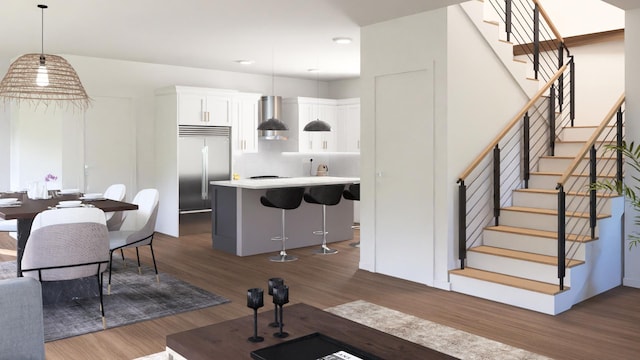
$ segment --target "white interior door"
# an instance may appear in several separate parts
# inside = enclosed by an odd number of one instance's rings
[[[433,283],[434,187],[434,132],[433,75],[430,69],[378,76],[375,81],[375,147],[376,171],[375,194],[375,253],[376,271],[389,275],[427,284]]]
[[[89,193],[94,192],[102,193],[110,185],[116,183],[126,184],[127,189],[127,199],[131,200],[135,194],[136,176],[136,148],[135,143],[136,127],[132,112],[132,102],[131,98],[99,97],[94,99],[93,106],[86,112],[85,121],[85,158],[84,191]]]

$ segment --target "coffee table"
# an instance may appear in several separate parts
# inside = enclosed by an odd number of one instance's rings
[[[264,337],[264,342],[256,343],[249,342],[247,338],[253,335],[253,315],[169,335],[165,338],[169,359],[181,360],[216,359],[251,359],[251,352],[260,349],[312,334],[317,332],[347,344],[352,347],[383,359],[456,359],[451,356],[419,345],[332,314],[302,303],[284,307],[284,330],[291,335],[283,340],[272,335],[278,330],[267,326],[273,319],[273,311],[263,311],[258,316],[258,335]]]

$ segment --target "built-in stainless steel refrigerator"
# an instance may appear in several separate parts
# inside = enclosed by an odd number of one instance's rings
[[[211,210],[209,190],[209,182],[215,180],[230,180],[231,149],[230,132],[230,127],[179,125],[178,163],[179,173],[179,209],[181,214],[202,212]]]

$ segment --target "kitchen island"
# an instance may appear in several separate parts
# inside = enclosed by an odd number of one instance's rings
[[[292,187],[307,187],[324,185],[359,183],[359,178],[343,177],[316,176],[312,177],[249,179],[210,182],[212,201],[212,247],[216,249],[240,256],[244,256],[281,251],[281,241],[271,241],[270,237],[281,235],[281,210],[263,206],[260,202],[260,198],[268,189]],[[323,240],[312,232],[322,228],[322,205],[307,203],[303,200],[299,208],[286,211],[286,223],[287,249],[317,245],[319,248]],[[353,239],[353,201],[342,199],[339,204],[327,207],[327,242],[333,242]]]

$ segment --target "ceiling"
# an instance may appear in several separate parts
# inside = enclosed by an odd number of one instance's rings
[[[615,6],[616,6],[624,10],[631,10],[636,8],[640,8],[640,3],[636,0],[603,0],[603,1]]]
[[[41,52],[41,12],[36,5],[42,3],[50,7],[44,11],[44,53],[66,54],[242,72],[327,80],[358,77],[360,65],[359,50],[361,26],[438,8],[460,2],[454,0],[172,0],[2,0],[0,4],[0,60],[12,59],[25,53]],[[354,41],[349,45],[338,45],[331,40],[336,37],[350,37]],[[254,60],[254,64],[247,66],[233,62],[242,59]],[[310,73],[308,69],[320,69],[320,73]]]

